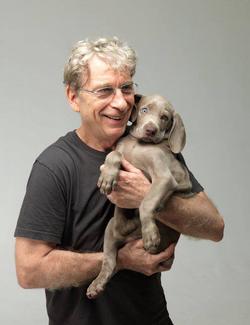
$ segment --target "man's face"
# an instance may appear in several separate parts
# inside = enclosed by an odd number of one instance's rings
[[[80,112],[82,120],[82,124],[78,131],[80,136],[86,144],[98,150],[104,150],[113,145],[124,132],[134,103],[134,98],[133,94],[124,96],[120,89],[116,89],[116,93],[108,98],[102,99],[98,98],[95,94],[82,91],[75,95],[74,102],[72,106],[74,110]],[[91,90],[91,91],[108,86],[114,87],[118,87],[132,80],[129,73],[114,70],[106,63],[97,57],[95,55],[89,62],[89,77],[87,81],[84,85],[84,89]]]

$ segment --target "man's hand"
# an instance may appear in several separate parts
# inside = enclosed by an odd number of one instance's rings
[[[153,255],[144,250],[142,238],[138,240],[133,240],[127,243],[118,251],[117,268],[118,271],[122,269],[127,269],[145,274],[145,275],[149,276],[155,273],[160,272],[166,271],[170,270],[174,260],[174,255],[176,243],[171,244],[168,248],[158,254]]]
[[[118,181],[115,191],[113,191],[107,196],[110,201],[116,205],[122,208],[127,208],[131,209],[134,208],[138,208],[142,200],[147,192],[149,191],[151,184],[142,172],[142,171],[136,168],[123,158],[122,162],[122,166],[125,170],[121,170],[119,174]]]

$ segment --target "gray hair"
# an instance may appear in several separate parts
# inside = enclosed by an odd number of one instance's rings
[[[135,74],[137,57],[135,51],[125,43],[121,41],[116,37],[108,39],[109,38],[100,38],[94,41],[87,40],[83,40],[76,43],[71,52],[71,54],[65,66],[64,71],[64,84],[69,85],[72,89],[77,90],[83,86],[86,82],[88,78],[88,64],[90,59],[95,55],[96,55],[112,67],[112,69],[116,70],[129,72],[131,78]]]

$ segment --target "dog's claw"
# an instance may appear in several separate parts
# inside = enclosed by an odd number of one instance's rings
[[[88,288],[86,294],[89,299],[94,299],[98,297],[104,290],[104,286],[97,282],[98,281],[93,281]]]
[[[117,185],[117,180],[118,172],[120,171],[117,171],[105,168],[105,164],[101,170],[101,174],[98,180],[97,185],[100,189],[100,192],[107,195],[111,193],[115,189]]]

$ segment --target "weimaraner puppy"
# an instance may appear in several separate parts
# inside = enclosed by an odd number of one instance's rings
[[[151,253],[156,253],[164,249],[174,242],[178,241],[179,233],[156,220],[157,214],[161,211],[169,197],[174,193],[184,196],[192,195],[191,190],[191,184],[187,168],[176,159],[175,154],[180,153],[185,144],[185,129],[181,118],[174,110],[171,104],[166,99],[159,95],[143,96],[138,95],[131,116],[132,126],[128,135],[119,140],[115,150],[108,154],[104,164],[101,168],[101,173],[98,183],[101,193],[108,194],[115,189],[119,172],[121,167],[121,161],[123,157],[144,173],[151,183],[151,188],[142,201],[139,209],[123,209],[115,206],[114,216],[109,222],[105,231],[104,242],[104,257],[101,271],[98,276],[90,285],[87,290],[87,295],[90,299],[95,298],[104,290],[106,284],[115,272],[117,251],[128,239],[142,237],[145,250]],[[170,266],[173,261],[169,260]]]

